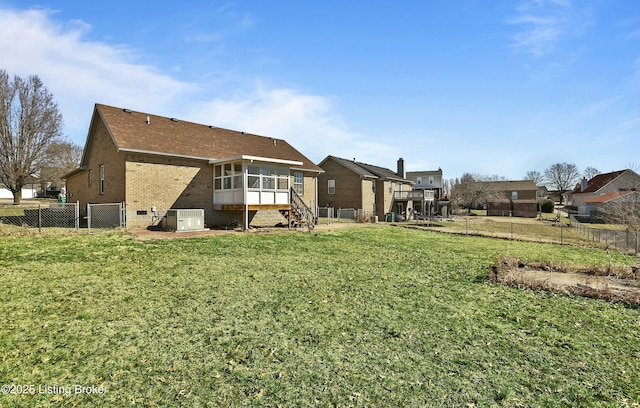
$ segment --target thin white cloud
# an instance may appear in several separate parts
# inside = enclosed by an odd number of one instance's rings
[[[582,113],[586,116],[591,116],[600,114],[605,111],[609,109],[617,103],[623,99],[623,97],[619,95],[613,95],[615,96],[610,96],[598,101],[596,101],[585,107]]]
[[[50,11],[35,9],[23,11],[0,9],[0,55],[4,55],[2,68],[12,75],[38,75],[55,97],[63,113],[67,127],[73,130],[86,125],[94,102],[100,102],[137,108],[160,109],[195,88],[194,86],[157,72],[151,67],[138,63],[136,54],[126,47],[88,41],[84,39],[91,26],[78,20],[66,25],[52,20]]]
[[[193,105],[193,109],[187,113],[193,121],[285,139],[317,163],[329,154],[340,155],[350,158],[376,163],[398,155],[401,149],[385,144],[371,142],[359,135],[345,130],[346,126],[339,116],[335,114],[330,98],[314,95],[307,95],[291,89],[268,89],[258,82],[249,87],[247,91],[231,99],[214,99]]]
[[[65,119],[66,131],[76,143],[83,144],[94,103],[102,103],[246,131],[285,139],[311,159],[317,162],[329,154],[339,154],[376,164],[398,155],[401,149],[385,144],[370,142],[365,137],[350,131],[337,114],[330,98],[302,93],[293,89],[280,89],[263,85],[259,80],[244,83],[234,76],[217,74],[196,85],[176,78],[183,68],[179,65],[174,66],[171,73],[162,73],[153,67],[140,62],[145,56],[125,46],[86,40],[92,26],[80,20],[68,23],[54,21],[54,12],[39,9],[21,10],[0,9],[0,55],[4,55],[2,68],[12,75],[26,76],[34,74],[40,76],[57,101]],[[211,98],[212,94],[229,94],[226,81],[230,81],[242,90],[229,99]],[[195,41],[216,41],[216,35],[191,38]]]
[[[508,19],[507,23],[519,27],[519,31],[512,36],[512,44],[515,49],[528,53],[538,59],[555,51],[559,43],[569,36],[579,35],[590,22],[590,12],[588,7],[584,6],[580,9],[572,4],[571,0],[522,0],[516,8],[516,15]]]

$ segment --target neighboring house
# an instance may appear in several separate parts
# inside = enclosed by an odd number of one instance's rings
[[[411,200],[404,198],[394,198],[399,192],[411,192],[411,182],[390,169],[328,155],[318,166],[325,172],[318,176],[318,199],[319,205],[324,207],[343,208],[353,208],[357,210],[364,210],[366,214],[377,216],[381,219],[384,215],[389,213],[404,214],[411,213],[413,209]]]
[[[441,167],[437,170],[429,171],[420,171],[406,172],[406,178],[413,183],[412,188],[414,190],[420,190],[433,191],[434,200],[441,200],[443,198],[443,179],[442,177],[443,173]]]
[[[586,200],[584,204],[578,207],[578,215],[584,217],[589,217],[593,216],[600,217],[608,213],[620,211],[621,206],[628,208],[632,206],[640,207],[640,191],[636,190],[623,190],[608,193]],[[636,214],[638,213],[636,209]]]
[[[72,202],[79,201],[82,209],[89,203],[125,202],[127,227],[145,227],[158,224],[169,209],[204,209],[205,223],[208,227],[241,224],[247,228],[257,212],[267,211],[274,216],[274,221],[292,222],[303,211],[313,219],[317,206],[317,176],[323,171],[284,140],[239,132],[100,104],[96,104],[79,168],[66,175],[67,201]]]
[[[516,180],[512,181],[499,181],[483,182],[487,199],[487,215],[500,216],[535,217],[538,211],[537,206],[537,196],[538,188],[533,180]]]
[[[589,180],[583,179],[572,191],[565,193],[565,205],[568,207],[573,207],[574,211],[591,199],[609,193],[621,191],[640,190],[640,175],[629,169],[623,170],[597,175]]]
[[[439,170],[406,172],[406,178],[412,182],[412,189],[418,193],[413,203],[413,208],[419,213],[427,215],[439,214],[444,216],[448,216],[448,211],[449,205],[448,198],[443,195],[443,173],[440,167]]]
[[[29,184],[30,187],[22,187],[22,199],[27,199],[36,198],[37,192],[37,188],[35,188],[33,184]],[[13,195],[11,191],[5,187],[0,187],[0,199],[6,200],[7,199],[13,200]]]

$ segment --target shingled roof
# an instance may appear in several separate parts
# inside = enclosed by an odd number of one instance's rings
[[[346,167],[357,174],[365,178],[377,179],[377,178],[409,183],[411,181],[397,175],[396,173],[389,169],[377,166],[337,157],[331,155],[326,157],[320,165],[329,159],[331,159]]]
[[[589,203],[593,204],[600,203],[604,203],[632,193],[634,193],[634,191],[627,190],[625,191],[617,191],[608,193],[586,200],[585,199],[585,203]]]
[[[581,190],[581,184],[578,184],[572,193],[591,193],[596,192],[607,184],[615,179],[622,174],[628,170],[622,170],[603,174],[599,174],[590,179],[587,184],[587,188],[585,190]]]
[[[118,150],[124,151],[199,159],[212,161],[247,156],[302,163],[291,166],[297,169],[322,172],[323,170],[284,140],[211,126],[120,108],[100,104],[96,104],[92,122],[99,118],[104,121]]]

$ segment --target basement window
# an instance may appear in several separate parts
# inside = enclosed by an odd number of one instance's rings
[[[137,210],[136,213],[136,215],[146,215],[148,214],[147,210]]]

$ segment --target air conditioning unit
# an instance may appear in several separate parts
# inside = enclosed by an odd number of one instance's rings
[[[166,215],[166,229],[172,231],[195,231],[204,230],[204,209],[169,209]]]

